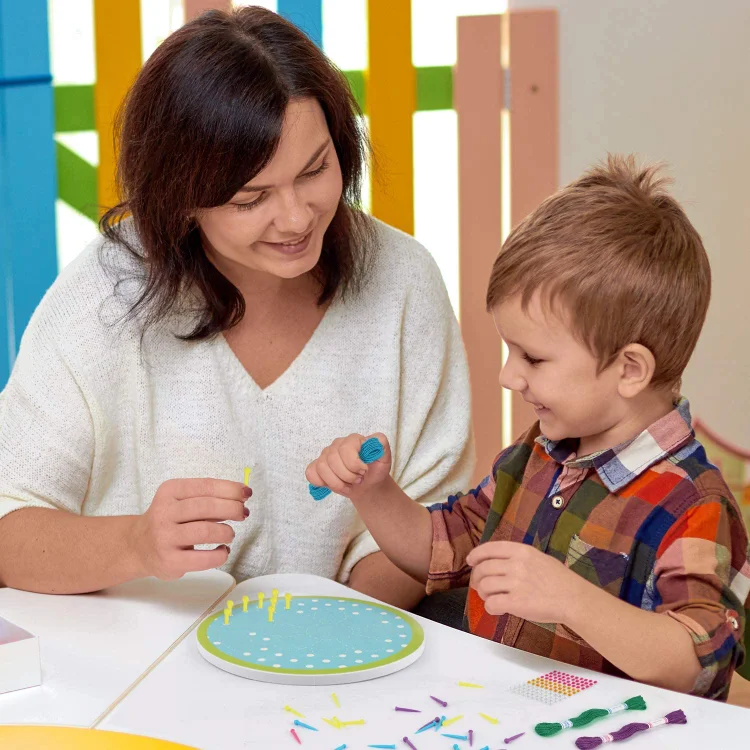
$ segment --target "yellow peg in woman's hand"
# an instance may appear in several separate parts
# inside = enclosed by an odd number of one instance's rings
[[[251,476],[252,469],[247,467],[244,470],[244,484],[249,487],[250,474]]]
[[[243,611],[243,612],[247,612],[248,605],[249,601],[249,596],[246,595],[242,597]]]

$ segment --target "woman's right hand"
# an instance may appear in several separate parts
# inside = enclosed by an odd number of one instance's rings
[[[229,554],[229,545],[236,535],[232,527],[222,522],[227,520],[242,521],[250,514],[245,505],[253,491],[241,483],[215,479],[175,479],[164,482],[158,489],[148,510],[136,518],[132,543],[135,554],[144,576],[154,576],[163,580],[176,580],[188,572],[217,568],[225,563]],[[213,550],[195,550],[193,545],[218,544]]]
[[[376,488],[389,476],[392,458],[388,439],[381,433],[375,433],[369,437],[378,439],[383,446],[384,454],[381,458],[370,464],[366,464],[359,456],[359,451],[368,438],[358,434],[354,434],[334,440],[331,445],[324,449],[319,457],[306,468],[306,478],[312,485],[327,487],[333,492],[356,501],[363,498],[371,491]]]

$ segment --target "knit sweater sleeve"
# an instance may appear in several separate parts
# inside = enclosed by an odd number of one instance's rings
[[[11,376],[0,398],[0,517],[16,510],[32,506],[65,510],[80,514],[89,482],[94,452],[94,434],[91,414],[78,382],[58,344],[60,338],[59,311],[48,299],[42,302],[25,331]]]
[[[469,483],[475,462],[475,453],[471,426],[470,391],[466,356],[459,328],[441,274],[431,255],[410,237],[399,250],[400,260],[393,272],[396,279],[401,273],[408,278],[408,290],[403,298],[402,321],[398,353],[400,378],[396,435],[388,435],[393,453],[392,476],[403,490],[416,501],[425,505],[440,502]],[[337,579],[345,582],[356,562],[379,549],[369,532],[364,531],[351,541]]]

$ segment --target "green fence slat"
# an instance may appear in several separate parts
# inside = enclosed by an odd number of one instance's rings
[[[452,68],[448,66],[437,66],[433,67],[416,67],[416,111],[447,110],[453,109],[453,75]]]
[[[97,201],[97,168],[59,142],[56,142],[56,150],[59,198],[93,221],[98,223],[99,215]]]
[[[95,130],[94,99],[94,85],[63,85],[54,87],[55,127],[56,132],[69,132]]]

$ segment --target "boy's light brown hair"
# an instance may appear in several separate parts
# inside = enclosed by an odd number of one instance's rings
[[[709,261],[700,237],[677,202],[665,191],[668,180],[659,174],[659,165],[637,166],[634,156],[609,156],[606,163],[598,165],[547,199],[510,234],[493,266],[487,294],[487,311],[518,293],[525,309],[536,290],[541,290],[543,303],[548,310],[564,314],[574,333],[598,360],[600,372],[609,367],[626,344],[637,343],[647,347],[655,357],[656,367],[652,382],[653,387],[677,387],[699,337],[710,301],[711,275]]]

